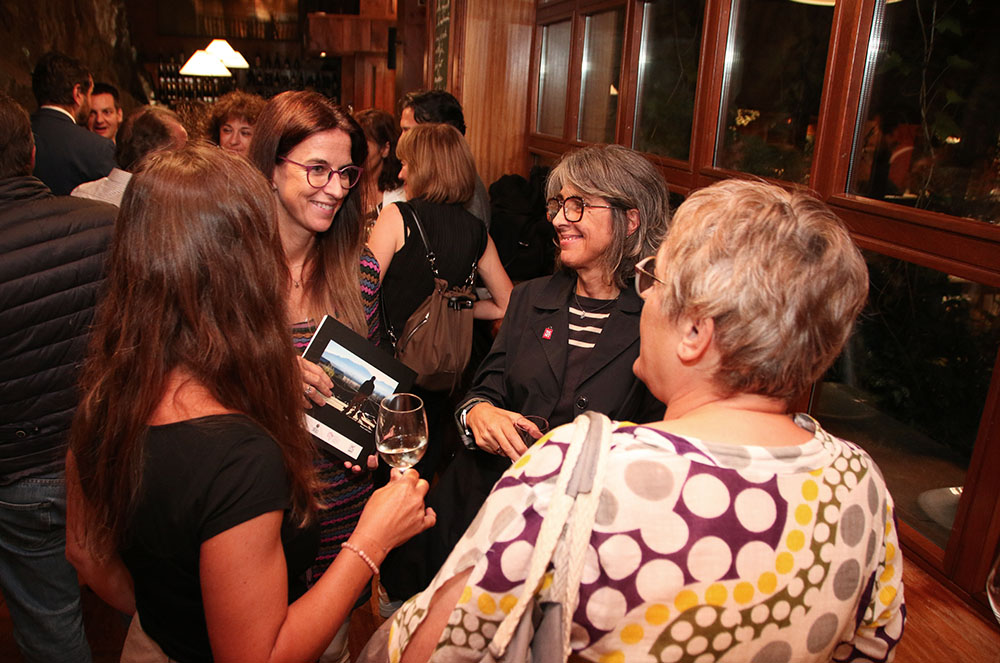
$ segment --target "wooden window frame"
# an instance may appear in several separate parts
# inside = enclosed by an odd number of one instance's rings
[[[839,1],[834,10],[809,181],[820,197],[844,220],[857,244],[862,248],[995,287],[1000,287],[1000,226],[936,212],[909,208],[846,193],[857,117],[861,105],[870,34],[881,0]],[[636,103],[643,8],[643,0],[556,0],[537,7],[528,114],[527,152],[530,158],[556,159],[565,152],[585,145],[575,139],[578,117],[584,17],[602,10],[625,7],[626,13],[616,142],[631,147]],[[1000,538],[1000,484],[987,478],[1000,475],[1000,356],[998,352],[951,538],[943,551],[906,523],[899,524],[908,559],[922,565],[986,616],[990,614],[983,587]],[[738,0],[706,0],[688,161],[645,154],[661,170],[672,192],[683,194],[728,177],[747,177],[743,173],[714,166],[714,159],[724,82],[727,42],[732,14]],[[569,19],[572,23],[572,47],[565,130],[562,138],[538,134],[535,125],[542,26]]]

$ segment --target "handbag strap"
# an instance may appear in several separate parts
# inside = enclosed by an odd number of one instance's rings
[[[416,227],[424,247],[426,256],[434,279],[440,278],[436,266],[436,257],[434,253],[431,249],[423,227],[420,221],[416,211],[409,202],[402,201],[394,203],[403,215],[407,215]],[[384,291],[381,287],[379,290],[379,300],[382,311],[382,316],[386,330],[394,346],[399,341],[396,332],[388,315],[388,310],[385,304]]]
[[[576,430],[561,467],[554,494],[534,545],[527,575],[517,602],[499,625],[489,648],[492,655],[499,660],[503,655],[526,609],[532,604],[543,577],[561,541],[561,550],[568,554],[568,563],[557,565],[553,582],[553,597],[563,602],[563,661],[568,656],[572,616],[578,601],[579,585],[604,477],[605,462],[611,439],[611,422],[605,415],[589,411],[578,416],[575,421]]]
[[[422,241],[430,268],[434,278],[438,280],[442,278],[439,273],[436,266],[436,255],[429,243],[425,231],[415,208],[408,202],[398,202],[397,204],[401,210],[408,212],[417,229]],[[469,275],[462,285],[469,287],[473,287],[478,268],[478,258],[474,258]]]
[[[434,278],[441,278],[436,267],[436,256],[434,252],[431,248],[424,229],[415,208],[408,202],[398,202],[397,205],[400,209],[409,213],[410,217],[417,229],[423,244],[429,265]]]

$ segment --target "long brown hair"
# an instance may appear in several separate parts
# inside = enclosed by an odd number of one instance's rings
[[[348,193],[328,230],[318,234],[312,253],[305,262],[311,268],[310,279],[303,285],[310,315],[319,321],[324,314],[331,314],[360,334],[367,335],[367,328],[361,299],[359,261],[365,242],[365,235],[360,186],[355,186]],[[352,164],[364,167],[367,154],[367,143],[362,129],[347,111],[320,94],[307,91],[286,91],[269,100],[258,117],[249,152],[250,161],[271,181],[278,161],[310,136],[327,130],[340,129],[350,136]]]
[[[281,448],[291,487],[293,516],[300,522],[308,521],[313,509],[312,445],[302,423],[300,380],[289,330],[284,322],[287,288],[283,253],[277,229],[273,202],[265,179],[243,159],[212,146],[195,144],[175,152],[153,154],[146,169],[133,177],[123,199],[110,252],[105,295],[98,308],[88,354],[81,380],[82,395],[69,440],[87,505],[88,538],[94,551],[107,553],[119,547],[136,503],[143,467],[144,439],[151,416],[162,397],[169,374],[182,369],[225,407],[251,417],[273,437]]]

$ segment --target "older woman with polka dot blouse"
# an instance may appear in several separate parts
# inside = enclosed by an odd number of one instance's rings
[[[867,295],[867,268],[840,221],[821,203],[803,192],[789,192],[769,184],[727,180],[692,194],[678,210],[657,257],[638,264],[636,285],[645,300],[640,327],[641,349],[634,371],[668,407],[663,421],[647,425],[615,424],[600,503],[587,551],[569,645],[579,660],[622,663],[634,661],[784,663],[891,660],[903,630],[902,562],[891,497],[873,460],[857,445],[830,435],[807,415],[789,413],[789,404],[821,376],[841,351]],[[480,513],[430,586],[399,609],[388,641],[392,661],[479,661],[502,619],[523,591],[530,553],[554,492],[556,480],[575,426],[570,423],[536,444],[500,479]],[[535,600],[544,604],[550,588],[543,580]]]

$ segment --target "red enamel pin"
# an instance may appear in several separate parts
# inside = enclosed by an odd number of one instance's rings
[[[550,340],[552,337],[553,332],[553,328],[551,327],[546,327],[544,331],[543,330],[542,338],[546,340]]]

